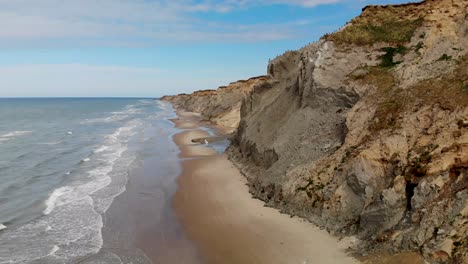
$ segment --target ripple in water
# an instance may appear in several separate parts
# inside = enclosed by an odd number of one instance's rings
[[[92,145],[89,141],[89,134],[94,133],[94,123],[83,124],[88,116],[83,116],[83,120],[75,120],[76,127],[66,126],[73,131],[73,137],[57,144],[50,144],[46,145],[33,142],[23,147],[40,146],[53,148],[64,145],[76,150],[69,153],[65,151],[58,151],[57,155],[74,156],[79,151],[80,155],[88,152],[88,156],[82,157],[80,162],[74,161],[69,164],[76,164],[62,172],[59,180],[50,181],[57,185],[42,202],[43,208],[32,220],[24,224],[6,223],[0,224],[0,264],[7,263],[71,263],[98,253],[103,243],[101,230],[103,226],[103,215],[110,205],[115,197],[124,191],[128,176],[127,171],[136,158],[136,150],[129,150],[129,143],[139,134],[145,118],[153,116],[157,110],[164,111],[145,101],[139,103],[136,99],[136,104],[128,105],[118,114],[134,116],[123,123],[119,123],[112,133],[107,134],[99,145]],[[32,133],[31,131],[21,130],[4,134],[0,139],[10,139]],[[120,263],[117,256],[106,256],[104,263]],[[39,171],[47,168],[48,163],[36,168],[37,174],[50,175]],[[92,147],[88,150],[77,147],[81,142]],[[49,139],[40,141],[53,143],[60,141]],[[34,181],[27,187],[34,191]],[[25,159],[32,159],[29,154]],[[54,161],[53,157],[45,160]],[[119,122],[123,119],[114,119]],[[82,111],[79,107],[76,111]],[[0,149],[0,158],[2,154]]]

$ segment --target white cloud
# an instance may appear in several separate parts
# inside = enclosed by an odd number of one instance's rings
[[[225,0],[223,1],[206,1],[201,4],[194,5],[200,7],[197,9],[192,9],[199,11],[207,11],[226,12],[240,8],[244,8],[254,6],[265,6],[278,4],[298,6],[307,7],[314,7],[318,5],[327,4],[331,4],[343,1],[344,0]]]
[[[330,4],[339,2],[344,0],[242,0],[238,1],[234,0],[227,0],[222,3],[226,6],[231,7],[231,9],[248,6],[257,5],[270,5],[274,4],[293,5],[307,7],[312,7],[323,4]]]
[[[0,0],[0,20],[3,25],[0,29],[0,47],[29,47],[33,45],[38,46],[82,46],[93,45],[132,46],[151,45],[162,42],[205,41],[236,41],[240,42],[277,40],[291,38],[292,25],[267,25],[249,24],[240,26],[235,23],[220,22],[212,23],[195,18],[195,14],[202,12],[212,12],[225,13],[236,9],[262,5],[284,4],[308,7],[336,2],[341,0],[237,0],[214,1],[210,0],[100,0]]]
[[[340,0],[286,0],[288,1],[280,0],[273,0],[270,2],[274,3],[291,4],[298,5],[306,7],[312,7],[323,4],[330,4],[340,2]]]

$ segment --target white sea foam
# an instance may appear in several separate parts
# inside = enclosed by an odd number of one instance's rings
[[[102,146],[101,146],[93,151],[95,153],[101,153],[105,151],[110,149],[110,146],[104,145]]]
[[[113,178],[116,173],[125,179],[128,162],[134,159],[122,160],[122,155],[127,149],[127,142],[137,124],[131,122],[128,127],[119,128],[112,134],[108,136],[104,145],[99,148],[92,160],[96,159],[100,165],[86,172],[90,181],[86,182],[78,181],[71,183],[67,186],[55,189],[46,201],[46,208],[43,213],[45,218],[41,219],[42,223],[37,223],[30,227],[31,231],[25,231],[25,237],[30,232],[37,233],[39,229],[45,231],[50,240],[55,242],[62,246],[54,246],[51,251],[50,245],[43,245],[43,254],[40,259],[60,256],[59,258],[66,256],[67,260],[90,254],[98,253],[103,243],[101,230],[103,225],[102,215],[108,208],[114,198],[124,190],[125,185],[107,188],[112,182],[111,173],[117,163],[124,171],[112,173]],[[24,256],[24,260],[30,260],[31,256]],[[21,263],[21,258],[13,263]],[[53,232],[49,232],[53,228]]]
[[[0,135],[0,142],[3,142],[11,140],[17,138],[15,137],[26,135],[32,133],[32,131],[12,131],[14,132],[5,133],[7,134]]]
[[[4,225],[0,223],[0,230],[1,230],[8,228]]]
[[[14,132],[10,132],[1,136],[2,137],[12,137],[19,136],[32,133],[32,131],[12,131]]]
[[[144,105],[154,104],[155,101],[154,100],[146,99],[142,99],[144,100],[139,100],[138,102]]]
[[[97,146],[91,155],[86,159],[91,159],[85,164],[79,164],[73,170],[73,177],[65,177],[75,181],[69,182],[65,186],[58,188],[51,193],[45,202],[45,208],[43,212],[43,216],[20,227],[9,227],[1,233],[0,244],[5,246],[0,247],[0,263],[26,263],[30,262],[39,263],[71,263],[93,254],[99,252],[103,244],[102,235],[103,220],[102,215],[110,206],[114,198],[125,190],[128,167],[135,159],[134,151],[128,151],[128,143],[136,133],[140,133],[143,121],[135,120],[125,122],[124,126],[105,137],[105,141],[101,146]],[[130,106],[124,109],[125,115],[140,112],[140,109],[134,109]],[[119,263],[118,258],[106,263]]]
[[[69,205],[87,198],[96,191],[101,189],[109,185],[112,179],[107,175],[112,170],[112,166],[110,163],[108,166],[98,167],[90,171],[89,174],[95,180],[81,184],[72,184],[69,186],[61,187],[54,190],[45,203],[46,204],[46,208],[43,212],[44,215],[49,215],[58,207]]]
[[[62,141],[57,141],[53,142],[49,142],[41,143],[36,143],[39,145],[56,145],[62,143]]]
[[[129,116],[130,115],[121,114],[118,114],[108,117],[101,118],[87,119],[85,121],[81,122],[81,124],[85,124],[104,123],[109,123],[122,121],[128,118]],[[126,112],[122,112],[120,113],[124,113]]]
[[[137,126],[141,125],[141,122],[133,121],[126,126],[118,128],[115,132],[107,136],[105,144],[96,149],[94,152],[98,160],[105,163],[89,171],[88,174],[93,181],[78,185],[72,184],[68,186],[58,188],[54,190],[45,203],[47,208],[43,211],[44,215],[48,215],[57,207],[72,203],[92,194],[99,190],[108,186],[111,182],[111,178],[109,174],[113,169],[115,163],[127,149],[127,144],[128,138],[132,136],[135,132],[133,131]],[[82,160],[82,162],[88,162],[92,159],[88,157]],[[108,206],[105,206],[104,210],[99,211],[105,211]],[[117,196],[120,192],[116,194]]]
[[[118,111],[112,112],[112,114],[117,115],[124,115],[122,114],[129,115],[138,114],[142,113],[142,109],[137,108],[133,105],[128,105],[125,109],[124,111]]]
[[[95,118],[91,119],[87,119],[80,124],[108,123],[110,123],[123,121],[135,114],[141,114],[143,110],[136,107],[134,106],[136,105],[127,105],[123,111],[117,111],[111,112],[112,116],[106,117]],[[148,102],[144,100],[139,100],[140,104],[148,104]]]
[[[55,253],[60,250],[60,247],[56,245],[55,244],[48,255],[51,256],[55,256]]]
[[[156,101],[159,108],[165,111],[166,112],[171,112],[172,108],[172,104],[170,104],[170,103],[159,100],[157,101]]]
[[[46,206],[46,208],[43,212],[44,215],[48,215],[52,212],[56,205],[58,199],[63,195],[71,191],[72,190],[68,187],[61,187],[57,189],[53,191],[53,192],[45,202]]]

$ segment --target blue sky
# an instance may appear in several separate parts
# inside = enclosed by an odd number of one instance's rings
[[[316,40],[325,33],[334,31],[358,14],[365,5],[409,2],[404,0],[202,0],[0,0],[0,82],[0,97],[111,96],[151,97],[203,89],[212,89],[239,79],[265,74],[268,59],[273,58],[287,50],[296,49]]]

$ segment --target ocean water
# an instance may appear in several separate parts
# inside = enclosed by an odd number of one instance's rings
[[[161,129],[171,132],[172,125],[166,120],[175,115],[171,106],[163,102],[147,99],[0,99],[0,263],[79,263],[101,250],[103,243],[102,231],[105,213],[115,198],[125,190],[130,170],[139,164],[145,150],[134,146],[145,146],[145,140],[150,140],[145,130],[157,131]]]

